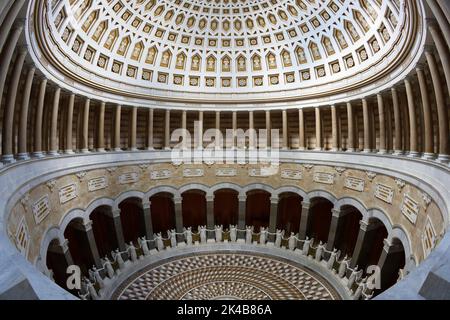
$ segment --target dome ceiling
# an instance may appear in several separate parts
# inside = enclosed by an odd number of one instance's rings
[[[393,47],[403,47],[406,39],[400,36],[408,25],[408,7],[412,6],[403,0],[384,1],[380,0],[113,0],[34,0],[35,4],[32,8],[42,18],[35,26],[38,31],[39,55],[44,55],[53,67],[50,72],[66,82],[69,77],[82,88],[104,92],[114,96],[126,96],[138,99],[205,99],[209,101],[248,101],[255,100],[311,97],[319,93],[316,89],[322,85],[321,94],[346,88],[335,86],[337,81],[344,80],[347,85],[368,80],[380,74],[372,68],[388,55],[393,62],[400,56],[401,49],[392,54]]]

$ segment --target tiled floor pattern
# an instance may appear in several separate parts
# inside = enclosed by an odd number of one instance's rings
[[[286,260],[248,253],[213,253],[194,255],[178,258],[155,265],[151,265],[132,276],[119,287],[113,295],[113,298],[123,300],[142,300],[146,299],[155,300],[197,300],[220,299],[261,300],[287,300],[292,299],[299,300],[340,299],[339,295],[322,277],[310,270]]]

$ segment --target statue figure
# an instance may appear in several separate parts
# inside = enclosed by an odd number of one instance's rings
[[[340,251],[336,251],[338,250],[335,248],[332,253],[331,253],[327,263],[327,268],[330,270],[332,270],[335,263],[339,258],[340,254]]]
[[[282,231],[277,229],[276,234],[275,247],[280,248],[281,246],[282,238],[284,235],[284,230]]]
[[[161,233],[157,233],[155,237],[156,238],[157,250],[160,251],[164,250],[164,244],[162,238]]]
[[[109,278],[112,279],[114,276],[114,270],[110,261],[106,255],[105,257],[102,261],[102,263],[104,267]]]
[[[147,241],[145,237],[141,237],[143,238],[139,238],[140,245],[142,249],[144,256],[148,256],[150,253],[148,246]]]
[[[355,291],[353,295],[352,294],[352,299],[355,300],[360,300],[362,295],[366,288],[366,279],[364,279],[360,282],[359,282],[358,286]]]
[[[216,242],[220,242],[222,241],[222,237],[223,227],[222,225],[218,226],[215,226],[215,238]]]
[[[306,239],[305,238],[302,250],[302,254],[307,257],[309,253],[310,246],[312,239],[309,239],[307,236]]]
[[[353,269],[348,281],[347,287],[350,289],[354,284],[360,278],[362,274],[362,270],[358,271],[358,265]]]
[[[260,243],[261,245],[265,245],[267,240],[267,232],[268,234],[267,228],[263,227],[261,227],[260,232]]]
[[[123,269],[125,264],[121,254],[117,248],[115,252],[112,252],[112,257],[117,261],[119,268],[120,269],[122,270]]]
[[[253,227],[247,226],[246,229],[246,244],[252,244],[253,232]]]
[[[315,260],[319,262],[322,260],[322,256],[324,251],[324,247],[322,243],[322,242],[321,240],[316,250],[315,256]]]
[[[184,228],[184,232],[186,240],[187,245],[192,245],[193,243],[192,235],[192,231],[191,227],[187,227],[189,228]]]
[[[294,232],[291,232],[291,234],[288,241],[288,246],[289,250],[294,251],[296,247],[296,240]]]
[[[347,269],[347,265],[349,260],[347,254],[342,261],[340,263],[338,272],[338,276],[341,278],[343,278],[345,276]]]
[[[94,265],[90,271],[89,269],[89,273],[91,280],[97,283],[99,283],[98,284],[100,288],[104,288],[104,283],[102,277],[101,277],[98,269],[97,269]]]
[[[125,247],[127,247],[127,251],[129,251],[130,256],[130,260],[133,262],[137,261],[137,256],[136,247],[134,245],[132,241],[130,241],[130,244]]]
[[[92,283],[88,280],[90,279],[85,278],[86,286],[89,294],[92,300],[97,300],[99,298],[97,292],[94,287]]]
[[[167,232],[168,236],[170,239],[171,247],[173,248],[177,246],[176,234],[176,230],[174,229],[172,230],[168,230]]]
[[[237,229],[235,225],[230,225],[230,238],[231,242],[236,242],[237,240]]]
[[[207,234],[206,236],[207,229],[206,231],[206,226],[199,226],[200,239],[202,244],[206,243],[207,241]]]

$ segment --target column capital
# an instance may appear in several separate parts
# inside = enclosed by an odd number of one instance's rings
[[[174,204],[181,204],[182,202],[182,197],[173,197]]]
[[[270,198],[271,205],[272,204],[278,204],[279,200],[279,199],[278,195],[272,195]]]
[[[238,197],[239,202],[245,202],[247,199],[247,195],[245,194],[239,194]]]
[[[111,210],[111,217],[115,218],[120,216],[121,212],[121,209],[119,208],[117,209],[115,209]]]
[[[302,209],[310,209],[311,203],[312,202],[306,201],[302,201]]]
[[[151,205],[151,201],[149,200],[142,200],[142,206],[144,210],[149,209],[150,209]]]
[[[206,195],[206,197],[205,197],[207,202],[214,202],[215,195],[213,194],[211,195]]]

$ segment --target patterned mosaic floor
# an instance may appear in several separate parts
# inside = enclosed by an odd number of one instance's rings
[[[314,272],[290,261],[281,259],[276,259],[252,253],[215,253],[213,254],[203,254],[181,257],[155,265],[151,265],[130,277],[117,289],[111,298],[122,300],[201,300],[222,299],[231,300],[235,299],[244,300],[300,300],[341,299],[336,291],[324,279]]]

